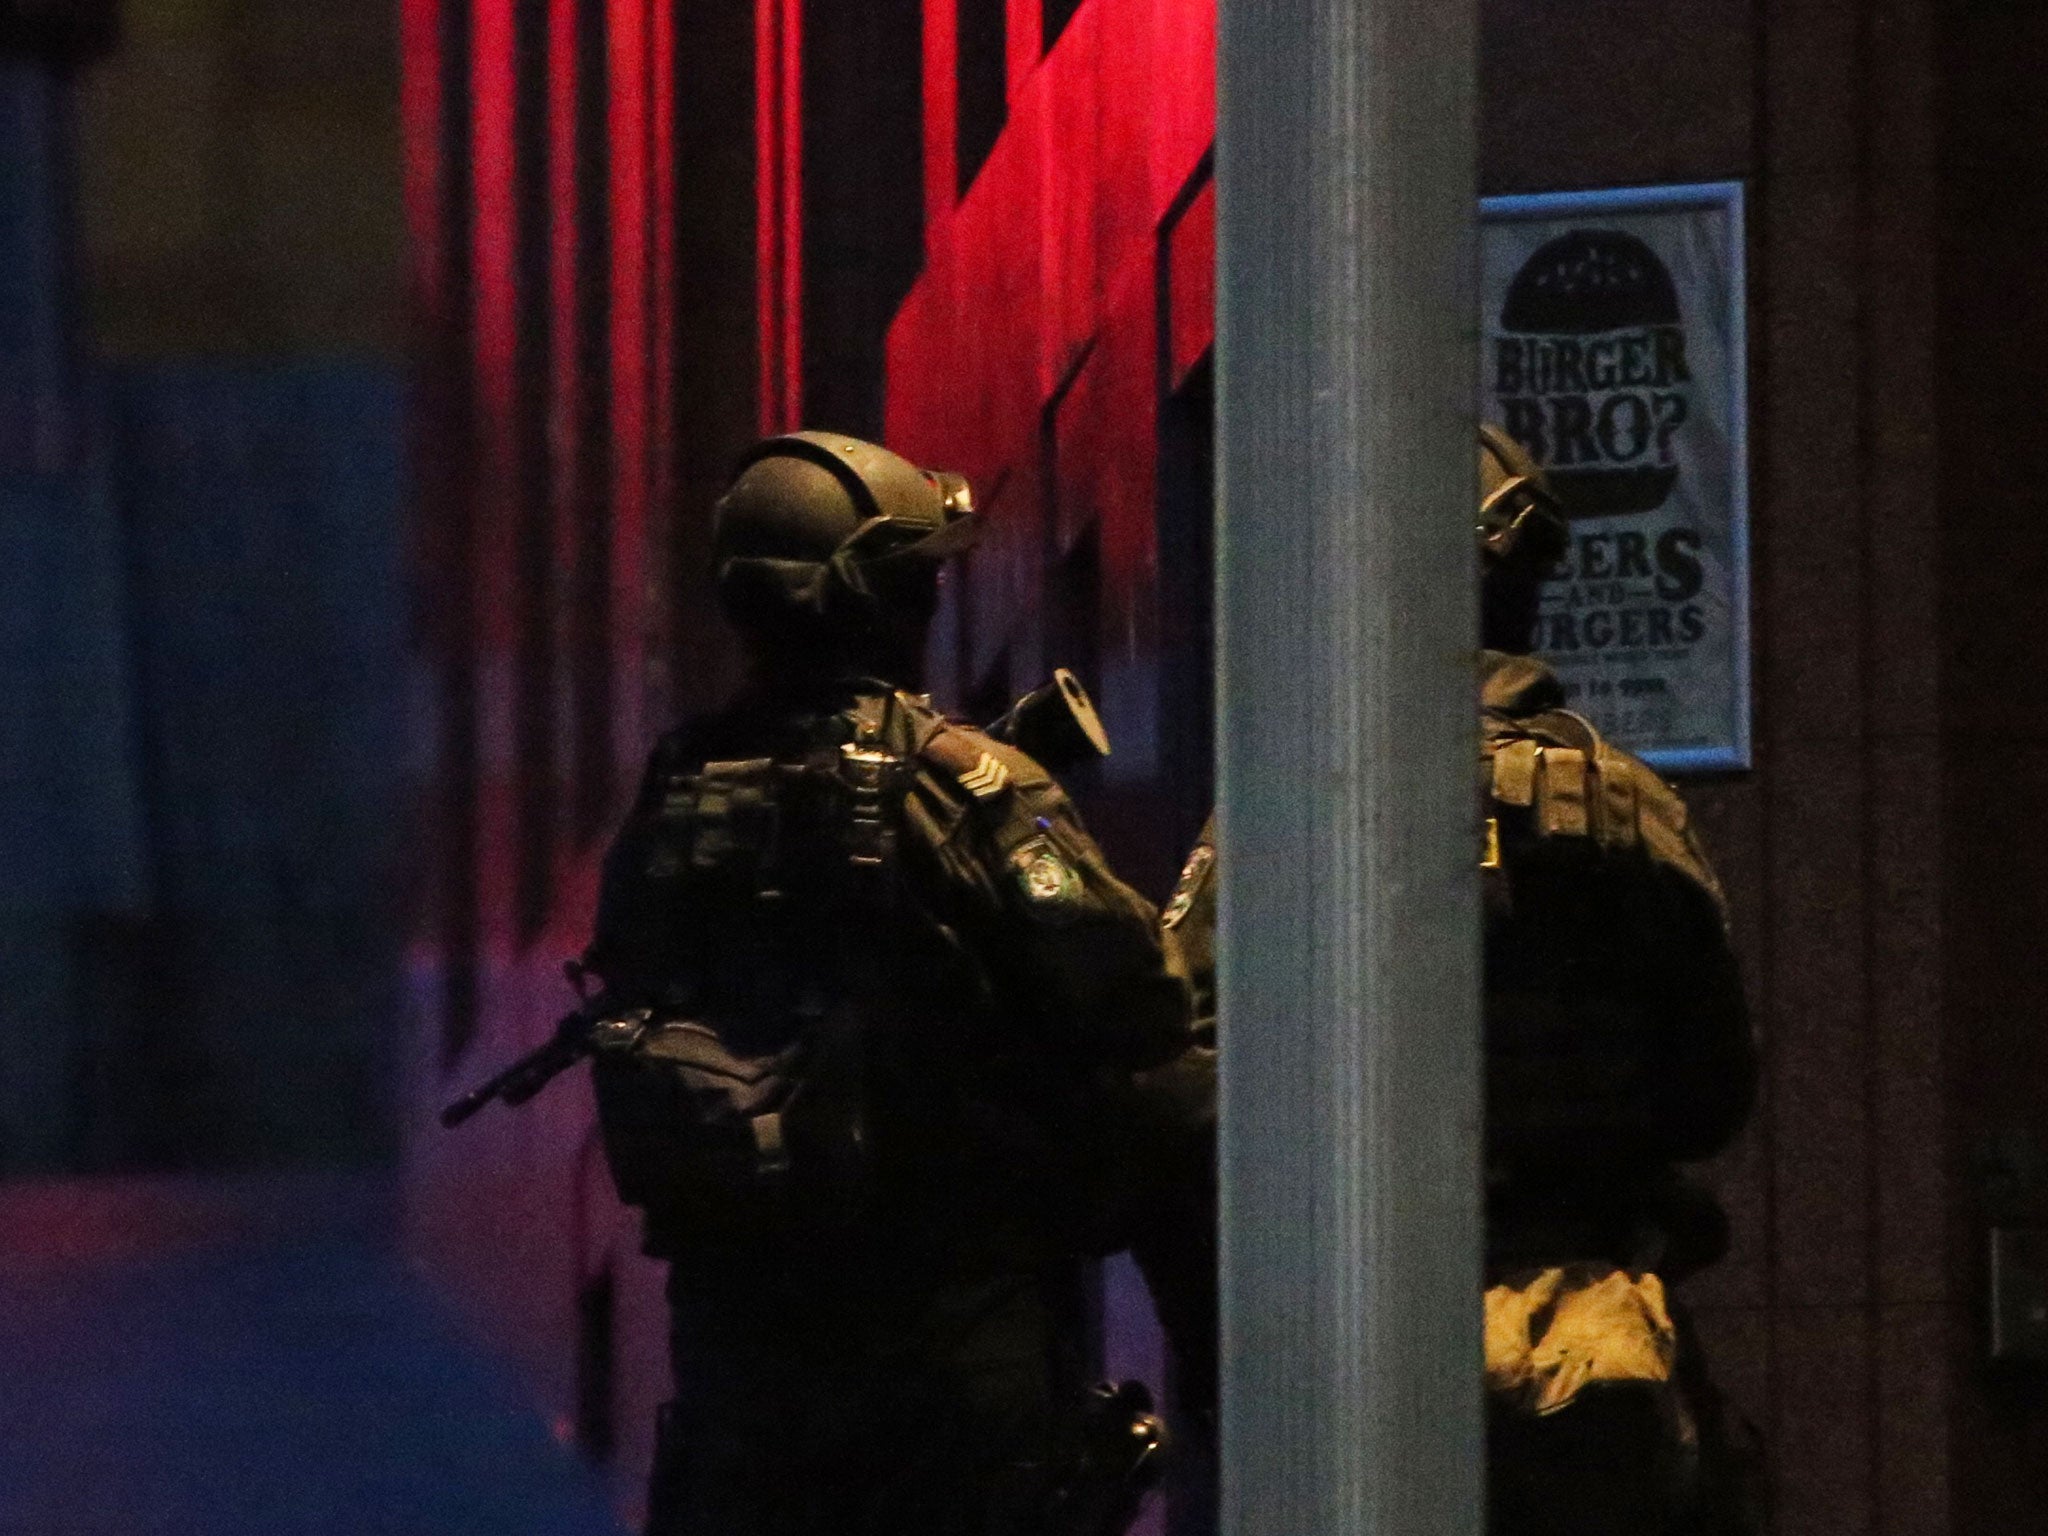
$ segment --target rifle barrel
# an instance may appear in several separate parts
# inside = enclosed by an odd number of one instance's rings
[[[553,1078],[581,1058],[590,1048],[589,1031],[591,1020],[581,1010],[565,1016],[550,1039],[445,1107],[438,1118],[445,1129],[460,1125],[496,1098],[513,1105],[524,1103],[540,1091]]]

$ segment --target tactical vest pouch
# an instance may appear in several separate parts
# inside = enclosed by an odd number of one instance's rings
[[[776,764],[766,758],[739,761],[707,762],[698,773],[674,776],[665,787],[646,867],[649,878],[671,880],[687,874],[756,872],[776,863],[781,829]]]
[[[653,1027],[631,1051],[598,1060],[600,1118],[607,1155],[622,1199],[650,1212],[650,1238],[658,1244],[670,1236],[736,1239],[856,1221],[865,1206],[864,1132],[857,1095],[838,1090],[846,1072],[821,1070],[824,1043],[806,1033],[774,1053],[747,1054],[733,1049],[718,1032],[696,1021],[676,1021]]]

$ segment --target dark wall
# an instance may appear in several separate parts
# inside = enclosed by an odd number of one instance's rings
[[[183,0],[121,0],[118,47],[79,78],[81,151],[79,213],[84,255],[83,304],[102,350],[121,356],[373,354],[395,359],[402,348],[402,216],[398,189],[396,5],[385,0],[248,0],[195,6]]]
[[[62,1166],[74,1153],[81,1130],[79,1021],[87,1005],[75,951],[97,928],[133,917],[143,900],[140,800],[133,770],[119,535],[99,470],[99,448],[74,342],[70,91],[61,77],[34,59],[0,58],[0,309],[0,1172]]]
[[[1946,747],[1939,808],[1947,893],[1942,981],[1951,1027],[1957,1170],[1966,1177],[1954,1224],[1969,1286],[1981,1295],[1980,1232],[1993,1221],[2048,1226],[2041,1148],[2048,1147],[2048,984],[2032,959],[2048,926],[2048,839],[2038,807],[2048,786],[2048,728],[2032,712],[2048,574],[2048,525],[2038,468],[2048,450],[2048,293],[2040,265],[2048,244],[2048,185],[2043,178],[2048,102],[2039,88],[2039,64],[2048,57],[2048,16],[2032,5],[1995,4],[1944,8],[1943,78],[1948,104],[1941,147],[1941,347],[1938,370],[1941,538],[1937,547],[1942,593],[1942,729]],[[2019,1530],[2040,1525],[2048,1505],[2048,1386],[2038,1375],[1987,1379],[1976,1361],[1976,1319],[1956,1338],[1961,1384],[1952,1441],[1956,1492],[1974,1530]]]
[[[124,530],[130,644],[150,894],[148,920],[110,938],[100,984],[124,987],[126,1001],[96,1012],[87,1040],[99,1088],[91,1160],[103,1164],[199,1165],[358,1158],[392,1151],[389,1079],[396,994],[401,794],[405,764],[399,555],[400,399],[391,370],[373,365],[189,364],[124,368],[110,389],[113,490]]]
[[[89,64],[0,59],[0,691],[9,708],[0,751],[0,1172],[366,1158],[391,1149],[388,1077],[398,958],[390,855],[402,752],[398,528],[399,169],[395,149],[395,14],[382,4],[200,6],[128,0],[119,48]]]
[[[205,365],[123,369],[94,391],[92,474],[63,496],[0,495],[0,593],[10,618],[4,696],[26,711],[6,732],[11,768],[0,791],[8,859],[0,929],[0,1172],[204,1167],[374,1158],[392,1151],[389,1079],[398,958],[393,860],[404,754],[397,557],[398,398],[387,368]]]
[[[888,324],[919,270],[923,256],[923,121],[919,71],[922,13],[918,0],[872,0],[853,7],[834,0],[813,0],[804,7],[804,424],[879,437],[883,412],[882,341]]]

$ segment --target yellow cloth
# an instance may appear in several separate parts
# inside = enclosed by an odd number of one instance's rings
[[[1485,1368],[1488,1393],[1523,1412],[1549,1416],[1570,1405],[1587,1385],[1616,1382],[1671,1383],[1677,1343],[1661,1279],[1652,1272],[1632,1273],[1604,1264],[1577,1264],[1546,1269],[1493,1286],[1485,1294]]]

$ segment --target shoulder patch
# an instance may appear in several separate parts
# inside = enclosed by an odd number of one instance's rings
[[[1217,856],[1212,845],[1204,843],[1196,846],[1185,864],[1161,917],[1161,927],[1169,930],[1178,926],[1188,915]]]
[[[960,785],[978,798],[990,798],[1000,793],[1011,782],[1008,768],[990,752],[984,751],[980,755],[974,767],[959,776]]]
[[[941,724],[917,748],[917,755],[978,801],[991,802],[1010,790],[1028,788],[1051,782],[1042,769],[1028,756],[971,728],[949,722]]]
[[[1069,922],[1080,915],[1085,900],[1080,876],[1048,836],[1032,837],[1012,851],[1007,860],[1011,874],[1028,912],[1037,920],[1055,925]]]

